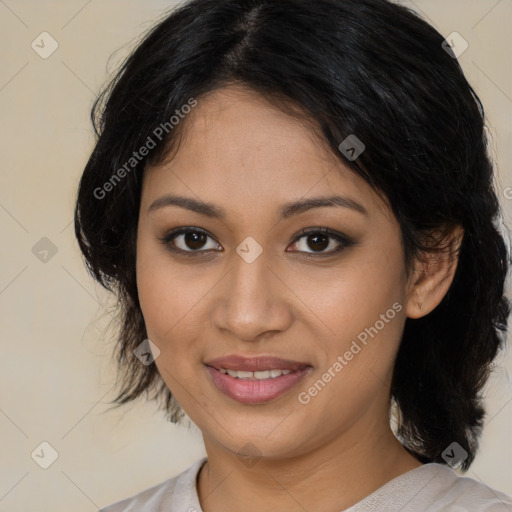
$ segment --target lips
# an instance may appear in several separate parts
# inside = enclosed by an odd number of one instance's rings
[[[208,361],[205,364],[219,370],[222,369],[238,371],[263,371],[276,369],[296,371],[311,366],[307,363],[284,359],[272,356],[251,356],[247,357],[236,355],[230,355]]]
[[[275,399],[287,393],[293,388],[309,373],[312,368],[308,363],[284,359],[272,356],[251,356],[247,357],[235,355],[231,355],[207,361],[205,364],[212,382],[218,390],[235,401],[245,404],[261,404]]]

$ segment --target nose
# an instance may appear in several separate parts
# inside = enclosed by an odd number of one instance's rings
[[[215,306],[212,315],[213,326],[236,339],[248,342],[265,338],[270,335],[285,331],[289,328],[293,320],[292,306],[290,300],[293,295],[286,286],[284,276],[280,274],[279,269],[271,263],[264,250],[254,261],[248,262],[237,253],[233,253],[233,260],[225,277],[217,288],[217,293],[213,299]]]

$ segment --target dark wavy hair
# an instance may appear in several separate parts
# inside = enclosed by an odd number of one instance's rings
[[[144,395],[159,402],[171,421],[179,422],[184,413],[164,383],[155,364],[143,366],[132,352],[147,336],[136,287],[135,252],[142,177],[146,165],[162,161],[180,139],[187,119],[170,128],[169,120],[192,99],[232,83],[248,86],[286,112],[312,122],[337,156],[388,200],[401,228],[406,268],[409,273],[414,256],[443,249],[443,242],[457,224],[464,228],[457,269],[448,293],[434,310],[420,319],[407,318],[394,369],[390,399],[397,412],[397,434],[405,448],[420,461],[445,463],[441,453],[455,440],[469,453],[461,468],[466,471],[474,459],[485,415],[481,393],[492,369],[492,363],[504,343],[510,306],[503,289],[511,259],[496,222],[501,212],[493,184],[493,165],[487,153],[484,110],[478,97],[466,79],[455,55],[443,48],[443,36],[408,7],[381,0],[191,0],[174,9],[148,31],[95,102],[91,114],[97,141],[80,180],[75,211],[75,232],[89,272],[118,298],[120,325],[116,351],[121,387],[113,403],[118,406]],[[350,161],[338,147],[352,133],[367,146],[358,158]],[[150,137],[156,145],[144,155],[137,153]]]

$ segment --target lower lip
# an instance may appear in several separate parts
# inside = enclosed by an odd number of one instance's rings
[[[206,367],[216,387],[227,396],[239,402],[246,404],[253,404],[264,403],[274,399],[286,393],[300,381],[309,373],[310,367],[306,367],[302,369],[275,378],[259,380],[239,379],[223,373],[215,368],[208,366]]]

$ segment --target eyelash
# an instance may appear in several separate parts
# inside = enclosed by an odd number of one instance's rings
[[[340,244],[336,249],[329,252],[312,252],[296,251],[314,258],[331,256],[338,253],[347,248],[355,245],[355,242],[346,236],[324,227],[316,227],[312,228],[305,228],[298,233],[292,241],[292,246],[302,238],[317,234],[325,235],[334,240]],[[175,247],[171,242],[180,235],[190,233],[203,234],[215,240],[207,232],[200,228],[182,227],[171,231],[159,239],[171,252],[190,257],[198,257],[203,256],[213,249],[201,250],[190,250],[186,251]]]

